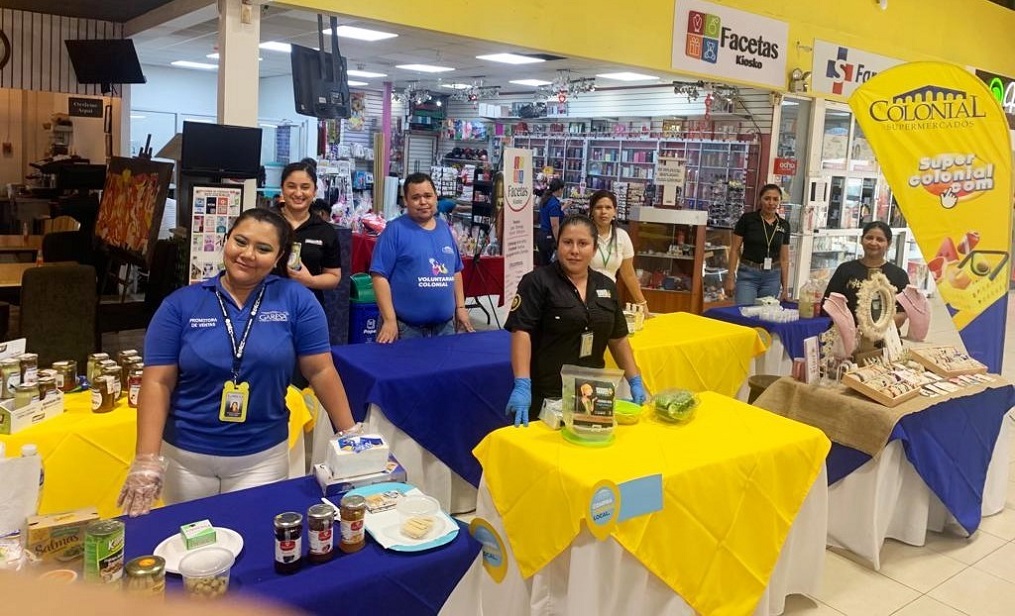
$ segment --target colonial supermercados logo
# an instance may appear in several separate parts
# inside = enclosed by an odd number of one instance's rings
[[[861,63],[852,63],[848,61],[848,48],[839,46],[836,60],[827,60],[826,77],[833,80],[832,93],[842,95],[844,83],[864,83],[878,73]]]
[[[685,56],[714,64],[718,62],[720,49],[728,49],[738,53],[735,58],[735,64],[759,69],[764,65],[758,58],[775,59],[779,57],[778,44],[766,40],[761,35],[753,37],[736,33],[731,28],[723,26],[721,18],[717,15],[691,10],[688,14],[687,34],[685,46]]]
[[[959,90],[927,85],[895,96],[890,100],[877,100],[871,103],[868,110],[870,116],[874,121],[885,123],[886,130],[922,130],[942,128],[965,128],[973,126],[975,120],[986,117],[979,107],[978,97]]]

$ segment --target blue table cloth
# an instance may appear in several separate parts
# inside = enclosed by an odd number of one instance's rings
[[[230,528],[244,537],[244,547],[232,569],[229,593],[263,602],[267,600],[315,614],[437,614],[479,553],[480,547],[461,523],[459,535],[449,544],[426,552],[406,553],[386,551],[370,538],[365,548],[353,554],[338,552],[330,562],[313,566],[305,559],[303,568],[294,574],[280,576],[273,569],[274,549],[273,516],[284,511],[306,512],[309,506],[320,502],[321,491],[314,479],[306,477],[166,507],[136,519],[122,518],[126,525],[126,559],[150,554],[163,539],[178,532],[180,525],[207,518],[216,526]],[[168,592],[183,591],[179,576],[170,574],[167,578]],[[304,530],[304,556],[307,549],[307,538]]]
[[[471,451],[488,433],[510,423],[504,409],[514,383],[510,360],[510,333],[503,330],[491,331],[423,339],[401,340],[391,344],[362,344],[332,347],[333,358],[346,390],[354,416],[359,422],[364,419],[370,404],[376,404],[390,422],[472,485],[478,487],[482,470]]]
[[[902,417],[892,431],[889,440],[901,440],[907,458],[927,485],[968,533],[974,533],[981,520],[983,495],[988,468],[1002,423],[1007,413],[1015,404],[1015,387],[1009,386],[987,389],[974,395],[945,400],[922,411]],[[852,448],[834,442],[826,461],[830,486],[869,461],[871,456]]]
[[[744,317],[740,312],[740,306],[728,306],[708,309],[704,312],[702,316],[749,327],[761,327],[774,335],[778,335],[790,358],[803,357],[803,340],[809,337],[819,335],[829,328],[831,321],[829,317],[802,318],[797,321],[784,323],[779,323],[763,321],[755,317]],[[783,302],[782,305],[787,308],[798,308],[796,303]]]

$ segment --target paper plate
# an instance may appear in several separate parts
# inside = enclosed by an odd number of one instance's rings
[[[165,559],[167,572],[177,574],[179,573],[178,566],[181,559],[189,553],[209,547],[219,547],[229,550],[236,558],[243,549],[244,542],[242,536],[230,529],[222,527],[215,527],[216,535],[216,542],[188,551],[180,534],[176,533],[162,541],[152,553]]]
[[[373,514],[367,513],[365,519],[366,530],[377,543],[386,549],[401,552],[420,552],[448,544],[457,537],[460,527],[450,516],[443,512],[438,513],[435,527],[427,536],[419,540],[414,540],[400,533],[401,517],[395,509]],[[354,489],[346,493],[364,496],[394,490],[407,494],[423,494],[418,488],[405,483],[388,482]]]

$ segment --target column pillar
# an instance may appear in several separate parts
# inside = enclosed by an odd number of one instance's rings
[[[218,45],[220,55],[218,77],[217,117],[218,123],[241,126],[258,127],[258,111],[259,72],[260,6],[243,0],[218,0],[219,16]],[[256,205],[256,180],[244,181],[244,210]]]

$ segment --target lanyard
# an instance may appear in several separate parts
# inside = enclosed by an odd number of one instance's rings
[[[602,249],[601,244],[597,249],[603,262],[604,270],[608,265],[608,263],[612,256],[614,246],[612,241],[607,242],[609,248],[608,252],[604,256]]]
[[[770,237],[768,233],[768,224],[762,216],[761,218],[763,225],[763,229],[766,239],[766,257],[771,257],[771,244],[776,235],[779,231],[778,227],[780,220],[778,216],[773,224],[773,231]]]
[[[224,301],[220,292],[217,287],[215,291],[222,313],[233,352],[233,361],[232,365],[233,383],[235,384],[239,382],[239,374],[241,361],[244,353],[247,341],[265,291],[266,284],[262,284],[261,288],[253,305],[241,339],[237,342],[235,338],[235,330],[231,319],[228,315]]]

